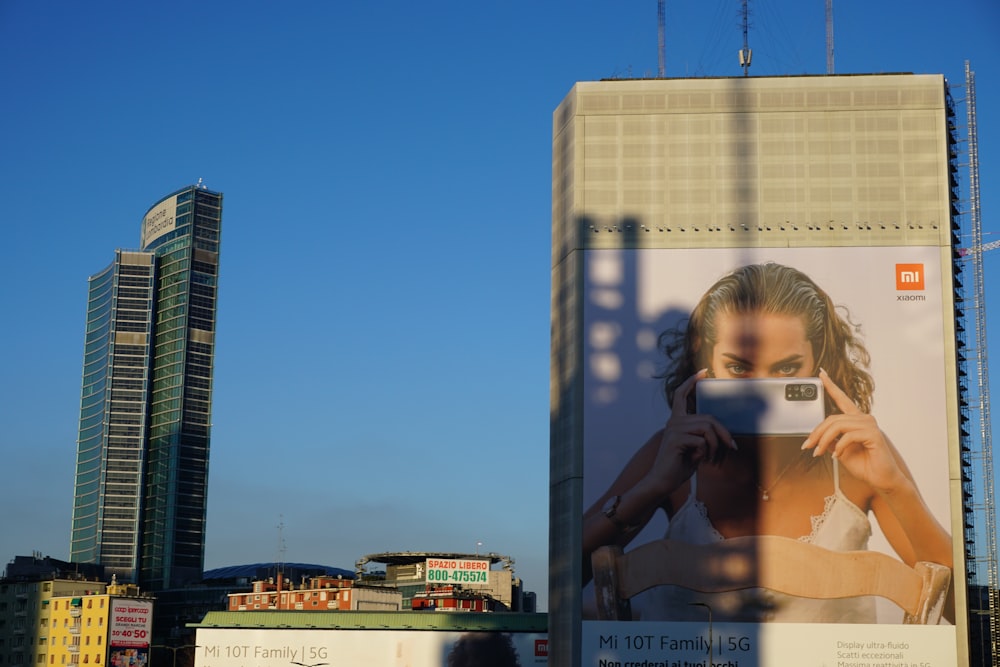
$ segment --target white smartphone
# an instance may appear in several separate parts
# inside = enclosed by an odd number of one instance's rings
[[[713,416],[734,435],[808,435],[825,417],[825,405],[822,381],[818,378],[802,377],[803,378],[702,379],[696,383],[696,411],[700,414],[708,414]]]

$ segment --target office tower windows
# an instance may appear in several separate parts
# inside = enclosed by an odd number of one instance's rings
[[[159,590],[200,578],[204,557],[205,521],[222,195],[192,186],[166,197],[149,210],[143,220],[140,252],[117,251],[114,264],[90,279],[90,288],[71,550],[72,560],[101,563],[126,580],[138,580],[146,589]]]

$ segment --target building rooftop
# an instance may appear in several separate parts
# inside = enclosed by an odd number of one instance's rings
[[[202,582],[243,579],[252,580],[265,580],[276,575],[280,571],[287,581],[295,581],[303,576],[310,577],[328,575],[353,579],[355,575],[353,571],[326,565],[299,563],[256,563],[250,564],[226,566],[205,571],[202,578]]]
[[[357,565],[359,569],[369,562],[391,565],[407,565],[421,563],[428,559],[442,559],[453,560],[457,559],[474,560],[489,560],[491,565],[501,562],[512,564],[513,558],[495,553],[474,554],[454,552],[408,552],[386,552],[366,555],[358,561]]]
[[[256,611],[252,613],[221,611],[213,611],[208,613],[200,623],[187,624],[193,628],[315,629],[394,630],[484,631],[545,633],[548,629],[548,616],[544,613],[486,613],[466,612],[458,613],[401,611],[395,612],[339,611],[314,612],[292,611]]]

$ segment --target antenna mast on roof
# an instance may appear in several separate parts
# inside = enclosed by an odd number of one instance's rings
[[[833,0],[826,0],[826,66],[828,75],[834,74],[834,44],[833,21]]]
[[[665,48],[665,29],[666,25],[665,10],[665,0],[658,0],[658,74],[659,78],[665,78],[665,63],[666,59]]]
[[[742,18],[743,40],[743,47],[739,52],[739,57],[740,65],[744,71],[744,77],[748,76],[748,70],[751,63],[752,51],[749,46],[748,41],[749,14],[748,5],[749,0],[742,0]]]
[[[283,514],[279,514],[279,523],[277,526],[277,573],[283,573],[285,552],[286,550],[285,541],[283,535],[284,524],[283,519]]]

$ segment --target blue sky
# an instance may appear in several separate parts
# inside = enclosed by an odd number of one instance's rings
[[[0,329],[0,444],[5,472],[0,494],[0,561],[35,550],[64,559],[68,550],[87,278],[110,263],[115,247],[138,247],[141,216],[158,198],[200,179],[225,195],[206,567],[279,559],[278,523],[283,524],[284,560],[350,567],[362,555],[393,550],[493,550],[515,557],[517,574],[547,602],[548,390],[552,111],[576,81],[657,73],[656,1],[354,2],[173,1],[144,3],[1,0],[0,5],[0,187],[5,243],[0,246],[0,292],[5,320]],[[976,70],[984,231],[999,232],[1000,131],[989,121],[1000,116],[1000,5],[991,0],[835,2],[836,72],[939,72],[961,85],[966,58]],[[752,75],[825,73],[824,1],[751,0]],[[671,76],[739,75],[740,2],[667,2],[667,74]],[[1000,314],[1000,260],[986,260],[988,305]],[[991,315],[991,338],[1000,340],[1000,321]]]

